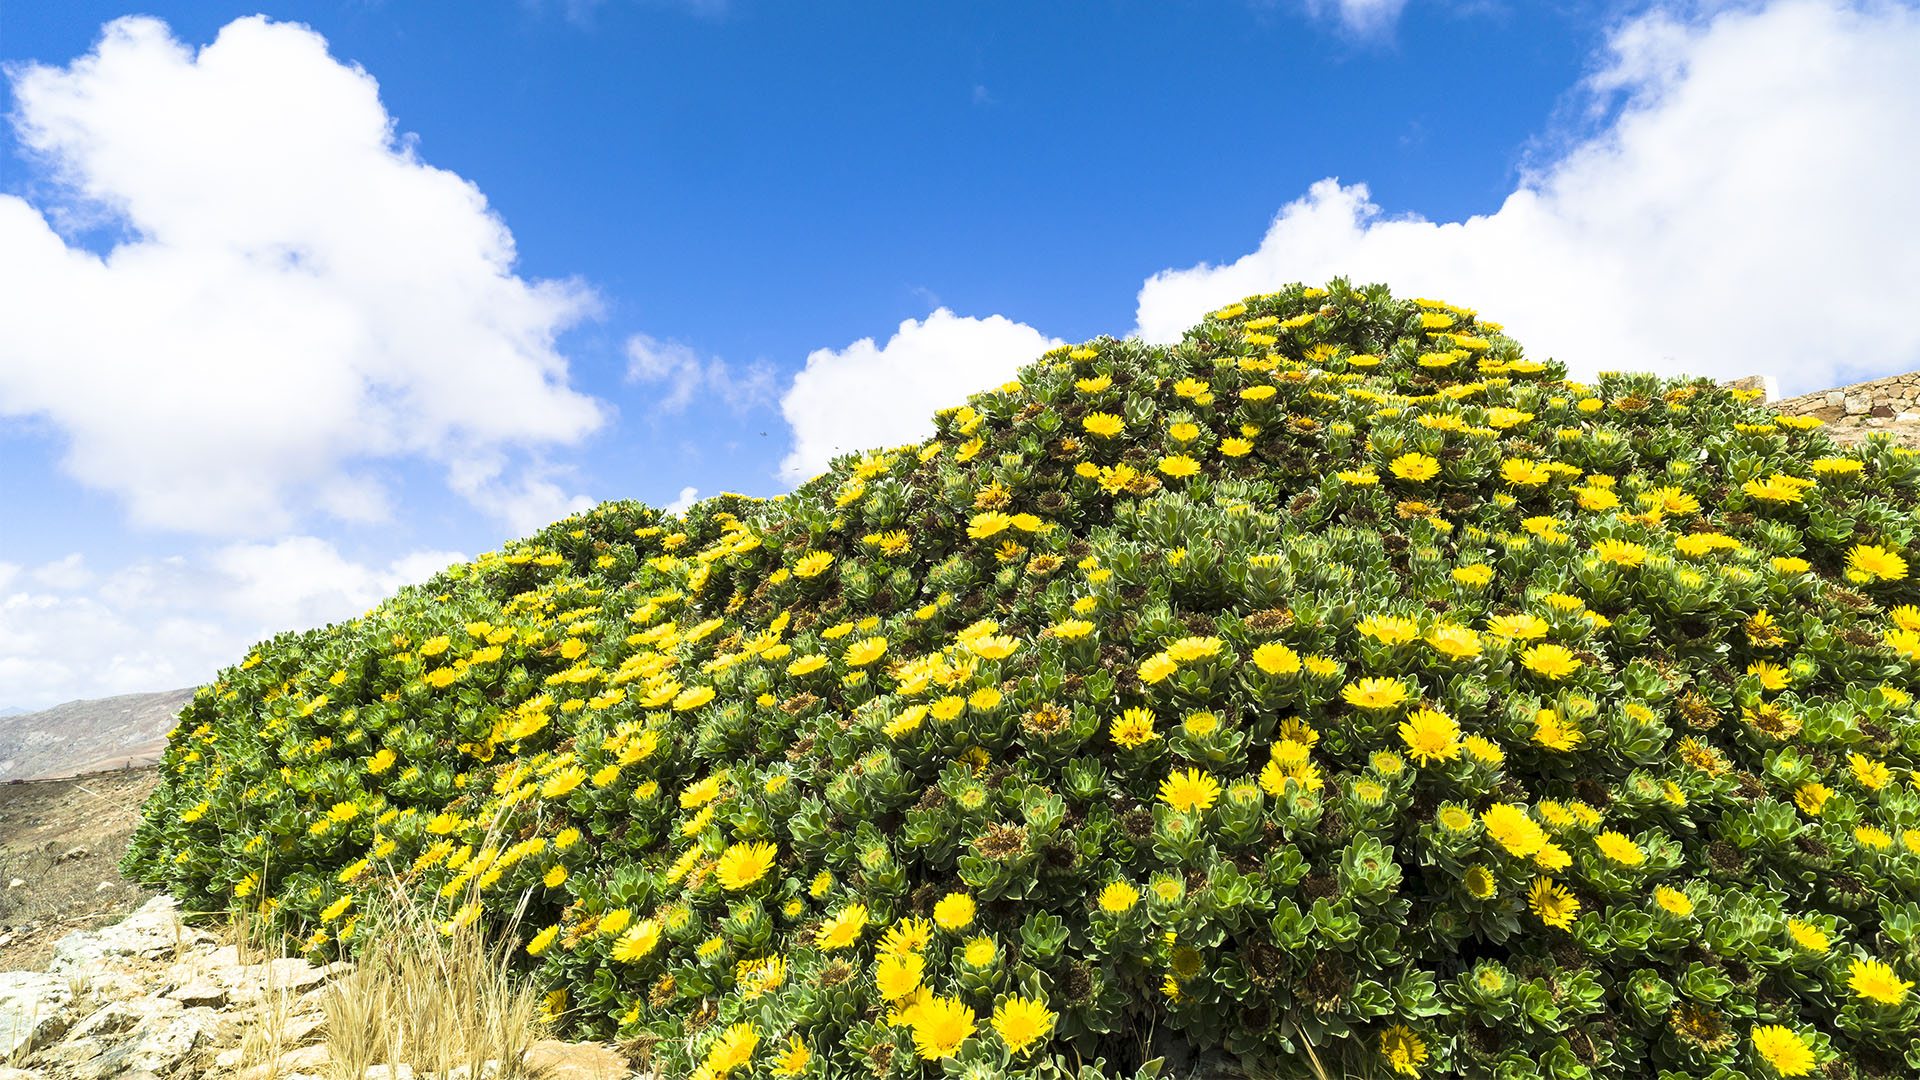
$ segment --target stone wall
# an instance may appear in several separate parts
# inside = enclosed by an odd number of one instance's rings
[[[1771,402],[1777,412],[1788,415],[1810,415],[1826,421],[1834,421],[1849,417],[1910,418],[1920,417],[1920,372],[1908,372],[1839,388]]]

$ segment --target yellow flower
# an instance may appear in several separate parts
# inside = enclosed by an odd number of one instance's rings
[[[1534,879],[1528,895],[1529,908],[1548,926],[1559,929],[1567,929],[1571,926],[1581,907],[1580,902],[1565,887],[1553,882],[1544,875]]]
[[[1434,650],[1451,659],[1465,660],[1480,656],[1482,649],[1482,644],[1478,633],[1466,627],[1446,623],[1434,625],[1425,639]]]
[[[1850,576],[1855,576],[1860,580],[1898,581],[1908,577],[1908,567],[1904,557],[1892,550],[1882,546],[1856,544],[1849,553],[1846,564]]]
[[[1220,785],[1209,773],[1196,769],[1189,769],[1184,772],[1175,772],[1164,780],[1159,790],[1159,798],[1177,811],[1184,813],[1196,810],[1206,810],[1215,804],[1220,794]]]
[[[1113,742],[1124,749],[1132,749],[1158,738],[1154,728],[1154,718],[1150,710],[1135,707],[1125,710],[1121,717],[1110,723],[1110,736]]]
[[[1538,486],[1547,482],[1551,478],[1552,472],[1540,463],[1529,459],[1517,458],[1510,458],[1503,461],[1500,468],[1500,476],[1510,485],[1526,487]]]
[[[1131,885],[1125,882],[1116,881],[1107,885],[1099,895],[1098,902],[1101,909],[1109,914],[1122,914],[1132,909],[1141,897],[1139,891]]]
[[[1430,761],[1453,761],[1460,755],[1459,725],[1441,711],[1423,708],[1413,713],[1399,725],[1398,732],[1416,764],[1424,767]]]
[[[1890,965],[1877,960],[1856,958],[1851,961],[1848,985],[1856,997],[1896,1007],[1903,1003],[1909,990],[1914,986],[1914,982],[1899,979]]]
[[[1297,672],[1302,664],[1296,652],[1282,643],[1270,642],[1254,648],[1251,658],[1260,671],[1269,675],[1288,675]]]
[[[1799,949],[1818,954],[1823,954],[1829,950],[1831,943],[1830,937],[1818,926],[1798,919],[1789,919],[1787,926],[1789,935]]]
[[[1177,664],[1171,656],[1163,652],[1150,657],[1139,666],[1139,678],[1149,685],[1158,683],[1173,674],[1177,669]]]
[[[1810,816],[1820,816],[1827,801],[1832,796],[1832,790],[1825,785],[1817,782],[1810,782],[1799,785],[1794,794],[1794,800],[1797,806]]]
[[[1536,712],[1533,739],[1535,743],[1548,749],[1563,752],[1577,749],[1583,740],[1583,735],[1577,726],[1556,709],[1541,709]]]
[[[812,551],[802,556],[791,569],[794,576],[807,579],[814,578],[825,572],[833,563],[834,557],[831,553],[822,551]]]
[[[1521,654],[1520,661],[1525,668],[1546,678],[1557,681],[1565,678],[1580,669],[1582,661],[1567,648],[1556,643],[1543,643],[1529,648]]]
[[[1523,810],[1510,804],[1500,803],[1482,812],[1481,818],[1490,835],[1510,853],[1521,858],[1531,857],[1547,843],[1546,831]]]
[[[868,919],[868,908],[862,904],[853,904],[843,909],[825,922],[816,932],[815,939],[816,945],[824,950],[837,950],[851,945],[859,939]]]
[[[1382,677],[1368,677],[1349,684],[1342,691],[1342,698],[1350,705],[1356,708],[1371,710],[1384,710],[1397,707],[1408,699],[1409,693],[1405,685],[1397,679]]]
[[[997,1005],[992,1016],[991,1025],[1015,1055],[1024,1053],[1031,1044],[1049,1037],[1054,1029],[1056,1017],[1042,1001],[1014,995],[1008,997]]]
[[[1013,527],[1013,519],[1011,515],[998,511],[989,511],[973,516],[967,530],[967,534],[970,538],[979,539],[989,538]]]
[[[1405,1025],[1396,1023],[1381,1033],[1379,1044],[1380,1052],[1394,1072],[1407,1076],[1418,1076],[1420,1069],[1428,1060],[1429,1052],[1422,1038]]]
[[[1644,862],[1645,854],[1634,841],[1617,831],[1609,830],[1598,835],[1595,839],[1596,847],[1608,859],[1616,863],[1627,866],[1637,866]]]
[[[1636,567],[1641,565],[1647,557],[1647,551],[1642,545],[1614,539],[1601,539],[1593,545],[1593,553],[1603,561],[1629,567]]]
[[[1102,412],[1094,412],[1084,417],[1082,421],[1083,428],[1087,433],[1103,438],[1112,437],[1124,430],[1124,422],[1120,417]]]
[[[1158,463],[1158,468],[1163,474],[1176,478],[1186,478],[1196,474],[1201,470],[1198,462],[1188,455],[1183,454],[1164,458]]]
[[[925,958],[917,953],[889,954],[881,956],[875,966],[875,984],[883,999],[889,1002],[897,1002],[913,995],[922,984],[925,970]]]
[[[930,1061],[952,1056],[964,1040],[976,1030],[975,1013],[965,1002],[952,998],[935,997],[920,1007],[913,1021],[912,1028],[915,1045],[920,1057]]]
[[[1166,654],[1176,662],[1183,663],[1216,657],[1220,653],[1222,646],[1220,639],[1213,637],[1187,637],[1176,640],[1167,647]]]
[[[1496,616],[1488,620],[1487,632],[1495,636],[1512,640],[1531,640],[1543,637],[1547,634],[1550,628],[1546,622],[1538,617],[1530,614]]]
[[[1849,753],[1849,767],[1854,780],[1866,789],[1878,791],[1892,781],[1892,771],[1882,762],[1876,761],[1858,753]]]
[[[1756,676],[1765,690],[1776,691],[1783,689],[1791,683],[1791,674],[1782,666],[1764,661],[1756,661],[1748,665],[1747,673]]]
[[[772,1069],[773,1075],[787,1077],[797,1076],[805,1072],[811,1060],[811,1053],[798,1034],[790,1036],[787,1048],[774,1058]]]
[[[1815,485],[1815,481],[1807,480],[1776,472],[1764,481],[1758,478],[1747,481],[1742,488],[1743,492],[1750,497],[1763,501],[1794,504],[1802,501],[1806,489]]]
[[[1920,661],[1920,632],[1909,630],[1894,630],[1886,632],[1884,639],[1887,646],[1905,659]]]
[[[1692,899],[1686,893],[1668,886],[1660,885],[1654,891],[1654,901],[1660,908],[1675,915],[1686,916],[1693,912],[1695,905]]]
[[[552,944],[560,932],[559,924],[555,924],[547,927],[534,935],[525,948],[528,954],[536,957],[542,955]]]
[[[1397,456],[1389,465],[1390,471],[1398,478],[1414,482],[1424,482],[1433,478],[1439,471],[1440,465],[1437,459],[1422,453],[1413,452]]]
[[[958,931],[972,924],[976,913],[976,903],[970,895],[960,892],[953,892],[948,894],[935,904],[932,913],[934,922],[942,928],[951,931]]]
[[[1818,1060],[1813,1050],[1805,1038],[1790,1028],[1782,1025],[1760,1025],[1752,1028],[1750,1034],[1755,1054],[1763,1059],[1782,1077],[1793,1077],[1812,1074]]]
[[[760,881],[772,867],[776,854],[775,844],[764,842],[731,845],[719,858],[716,869],[717,877],[723,888],[732,891],[742,890]]]
[[[968,650],[983,659],[994,660],[1003,659],[1013,653],[1019,646],[1019,640],[1011,636],[988,634],[970,638],[966,643]]]
[[[1482,564],[1474,564],[1455,568],[1451,573],[1452,579],[1463,585],[1471,587],[1483,587],[1490,582],[1494,574],[1492,567]]]
[[[1417,624],[1410,618],[1387,616],[1371,616],[1357,623],[1356,628],[1363,636],[1371,637],[1388,646],[1395,646],[1413,641],[1418,635]]]
[[[711,1047],[699,1072],[716,1080],[721,1080],[733,1071],[748,1065],[761,1037],[752,1022],[741,1022],[728,1027]]]
[[[962,953],[964,962],[972,967],[983,968],[993,963],[997,955],[997,945],[991,937],[977,936],[965,942]]]
[[[872,663],[882,657],[888,649],[888,640],[884,637],[875,636],[864,639],[848,647],[843,656],[844,662],[852,667],[861,667]]]
[[[1249,454],[1255,445],[1250,439],[1239,437],[1227,437],[1222,439],[1219,449],[1224,456],[1237,458]]]
[[[713,700],[717,693],[712,686],[699,686],[685,689],[673,699],[672,706],[677,711],[688,711],[706,704]]]
[[[652,953],[658,945],[661,937],[661,926],[657,920],[648,918],[621,933],[611,952],[612,959],[624,963],[633,963],[644,959]]]

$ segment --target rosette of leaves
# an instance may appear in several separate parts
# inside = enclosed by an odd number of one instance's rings
[[[1910,1075],[1920,1067],[1920,794],[1913,769],[1920,596],[1912,578],[1920,456],[1879,439],[1843,451],[1818,429],[1712,382],[1616,374],[1577,384],[1467,309],[1337,282],[1251,298],[1215,312],[1172,348],[1106,339],[1048,352],[1013,381],[940,413],[926,442],[850,456],[779,500],[720,496],[678,515],[612,502],[406,590],[356,621],[267,641],[194,697],[174,735],[127,867],[202,909],[252,908],[311,954],[352,953],[365,911],[394,883],[515,941],[563,1027],[638,1041],[670,1076],[1087,1076],[1214,1066],[1259,1073],[1540,1077]]]

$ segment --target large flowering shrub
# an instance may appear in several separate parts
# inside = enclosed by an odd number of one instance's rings
[[[1920,795],[1914,776],[1920,597],[1912,579],[1920,456],[1876,441],[1843,453],[1809,420],[1781,417],[1714,383],[1613,374],[1577,385],[1465,309],[1336,283],[1252,298],[1214,313],[1172,349],[1106,339],[1046,354],[1013,382],[939,414],[935,439],[846,459],[787,498],[714,498],[675,518],[634,503],[607,504],[409,590],[355,622],[270,641],[201,691],[184,714],[128,865],[203,907],[256,907],[312,952],[349,951],[391,881],[515,938],[564,1025],[633,1040],[670,1076],[1032,1076],[1226,1063],[1259,1075],[1554,1077],[1912,1076],[1920,1066]]]

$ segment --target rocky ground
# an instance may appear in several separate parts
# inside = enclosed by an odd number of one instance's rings
[[[1920,448],[1920,419],[1875,418],[1871,417],[1848,417],[1827,423],[1824,430],[1842,445],[1857,445],[1875,433],[1884,433],[1892,437],[1897,444],[1912,448]]]
[[[338,1080],[329,1049],[328,996],[353,967],[343,962],[320,967],[303,959],[267,957],[182,920],[171,897],[153,897],[123,922],[70,934],[55,944],[46,971],[0,973],[0,1063],[0,1080]],[[626,1062],[611,1048],[596,1043],[535,1042],[518,1074],[553,1080],[619,1080],[631,1074]],[[411,1068],[376,1066],[363,1073],[365,1080],[412,1080]]]
[[[68,781],[0,785],[0,971],[41,971],[52,957],[54,942],[75,930],[101,926],[125,916],[153,895],[121,876],[117,865],[139,820],[139,807],[158,782],[156,770],[150,768],[98,774]]]
[[[184,920],[175,901],[130,883],[117,870],[142,803],[158,779],[153,769],[142,769],[47,783],[0,784],[0,890],[0,1080],[343,1080],[328,1051],[327,993],[352,965],[317,966],[302,959],[273,957],[240,941],[219,920]],[[552,1080],[614,1080],[631,1075],[626,1061],[609,1046],[536,1042],[520,1073]],[[411,1080],[412,1070],[374,1066],[364,1080]]]

